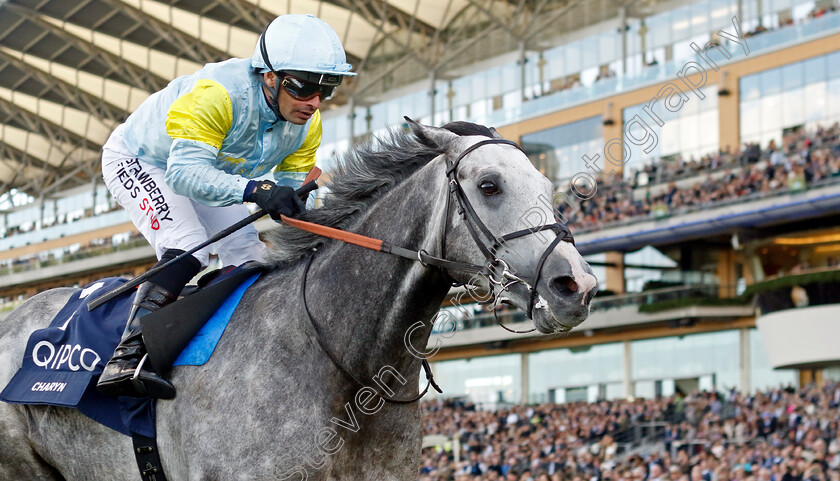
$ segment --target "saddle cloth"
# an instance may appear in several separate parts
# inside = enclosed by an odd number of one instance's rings
[[[135,292],[118,297],[90,312],[86,303],[128,281],[121,278],[106,278],[91,284],[72,295],[47,328],[34,331],[28,340],[21,367],[0,394],[0,400],[11,403],[51,405],[75,408],[90,418],[127,436],[134,432],[151,438],[155,437],[154,418],[154,400],[149,398],[111,397],[101,395],[95,388],[96,381],[120,340]],[[260,276],[260,270],[246,264],[222,273],[201,290],[213,291],[225,286],[217,295],[223,295],[221,304],[179,355],[174,365],[201,365],[208,361],[244,292]],[[171,305],[188,304],[192,296],[188,296]],[[238,277],[234,285],[222,281]],[[252,275],[241,272],[247,265]]]

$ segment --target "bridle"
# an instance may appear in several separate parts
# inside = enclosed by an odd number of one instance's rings
[[[520,145],[505,139],[488,139],[477,142],[461,152],[455,160],[445,159],[449,190],[447,195],[441,237],[440,256],[434,256],[421,249],[415,250],[392,245],[380,240],[341,230],[283,216],[283,223],[323,236],[339,240],[377,251],[389,253],[419,262],[425,266],[435,266],[447,273],[457,271],[474,276],[487,276],[493,296],[490,302],[497,305],[500,294],[516,284],[521,283],[529,287],[530,297],[527,314],[530,319],[537,294],[536,287],[540,279],[543,267],[549,255],[562,240],[574,244],[574,239],[568,227],[561,223],[548,224],[520,230],[498,237],[494,236],[476,213],[457,177],[459,164],[465,156],[482,146],[492,144],[510,145],[522,151]],[[528,279],[515,275],[505,261],[497,257],[497,251],[508,241],[547,230],[555,232],[556,236],[542,254],[533,275]],[[446,259],[446,238],[452,201],[476,245],[485,257],[485,264],[479,265]],[[365,386],[354,373],[346,369],[324,340],[323,333],[311,314],[306,297],[306,288],[308,273],[315,256],[314,252],[309,258],[303,272],[301,287],[301,296],[304,309],[316,333],[316,339],[322,349],[336,366],[359,385]],[[387,402],[405,404],[416,402],[428,392],[430,386],[442,394],[440,387],[435,383],[433,374],[427,360],[423,358],[422,363],[427,379],[427,387],[415,397],[408,399],[397,399],[378,392],[377,394]]]
[[[446,159],[446,174],[449,180],[449,194],[447,198],[441,240],[441,257],[445,257],[446,250],[445,245],[451,199],[455,199],[455,205],[477,247],[483,252],[486,261],[482,273],[486,275],[489,282],[494,289],[492,302],[497,304],[499,294],[515,284],[522,283],[529,287],[530,297],[526,317],[531,318],[537,294],[536,287],[541,276],[543,267],[549,255],[562,240],[574,244],[574,238],[566,225],[558,222],[519,230],[496,238],[477,215],[457,177],[460,161],[468,154],[484,145],[493,144],[510,145],[523,152],[517,143],[504,139],[487,139],[476,143],[467,148],[453,161]],[[556,237],[542,253],[533,275],[529,281],[514,274],[507,263],[497,257],[498,249],[508,241],[547,230],[555,231]],[[500,288],[499,292],[495,292],[495,287]]]

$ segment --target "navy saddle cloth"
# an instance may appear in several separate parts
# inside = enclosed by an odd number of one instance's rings
[[[52,405],[75,408],[92,419],[126,435],[137,433],[151,438],[155,437],[155,404],[153,398],[105,397],[95,389],[96,381],[120,340],[135,292],[114,299],[92,311],[88,311],[86,303],[128,281],[122,278],[107,278],[90,284],[74,294],[46,328],[34,331],[28,340],[21,367],[0,394],[0,400],[11,403]],[[174,352],[175,365],[200,365],[207,361],[244,292],[257,278],[262,270],[261,266],[250,263],[222,272],[202,289],[148,316],[173,312],[181,316],[186,312],[200,316],[196,322],[205,324],[198,333],[180,353]],[[176,318],[173,323],[181,322],[184,318]]]

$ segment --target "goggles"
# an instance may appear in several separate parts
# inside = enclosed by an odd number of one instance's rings
[[[306,101],[320,95],[322,101],[330,100],[333,97],[338,86],[337,84],[330,85],[313,82],[289,75],[284,75],[280,83],[283,89],[292,97],[300,101]],[[285,74],[281,71],[281,75]]]

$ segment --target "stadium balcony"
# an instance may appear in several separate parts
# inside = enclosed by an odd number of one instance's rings
[[[791,368],[814,369],[837,363],[840,358],[835,339],[840,338],[840,326],[837,322],[840,312],[840,270],[822,270],[797,275],[779,277],[753,285],[747,291],[755,293],[759,314],[756,320],[757,327],[765,342],[771,365],[777,369]]]
[[[557,90],[551,81],[551,87],[536,85],[529,86],[530,95],[524,95],[514,83],[489,98],[473,99],[474,104],[492,103],[493,107],[477,109],[484,112],[465,116],[468,121],[499,127],[503,135],[515,134],[516,128],[508,134],[505,127],[528,122],[545,115],[606,99],[619,94],[671,81],[687,62],[695,59],[693,55],[650,64],[634,72],[614,72],[583,82],[583,72],[569,73],[568,78],[576,80]],[[387,102],[376,103],[368,107],[366,115],[352,115],[349,106],[338,107],[324,115],[324,137],[321,149],[327,167],[333,162],[336,155],[349,145],[345,126],[347,115],[356,118],[354,137],[363,137],[384,133],[387,128],[371,129],[372,125],[394,126],[402,124],[405,111],[394,108],[400,99],[392,99]],[[752,58],[840,33],[840,12],[827,12],[816,18],[809,18],[796,25],[781,25],[776,29],[748,35],[749,53],[747,58]],[[425,106],[420,106],[414,117],[422,122],[440,124],[446,122],[445,111],[470,112],[470,103],[464,104],[461,97],[470,97],[464,91],[453,96],[453,104],[445,105],[445,96],[438,96],[439,105],[433,120]],[[716,62],[722,67],[745,60],[745,56],[737,54]],[[725,40],[724,45],[738,52],[737,46]],[[414,92],[401,99],[411,104]]]
[[[647,245],[660,245],[707,237],[749,228],[756,228],[820,217],[840,210],[840,179],[830,178],[814,184],[806,190],[792,192],[786,189],[773,192],[757,193],[711,204],[682,208],[666,217],[656,218],[638,217],[604,226],[600,230],[585,233],[576,236],[578,250],[584,255],[615,250],[632,251]]]
[[[614,76],[597,81],[591,85],[564,90],[540,97],[512,108],[501,109],[484,116],[476,117],[474,121],[488,125],[508,125],[532,118],[624,92],[673,80],[675,73],[681,70],[688,59],[680,58],[647,67],[636,75]],[[840,12],[833,12],[797,25],[791,25],[749,37],[750,56],[752,57],[834,34],[840,32]],[[723,66],[743,59],[740,57],[734,56],[730,59],[718,63]]]
[[[484,355],[547,349],[560,346],[570,347],[640,338],[659,337],[753,326],[755,307],[751,296],[724,297],[720,294],[734,291],[733,286],[722,286],[708,282],[646,290],[642,292],[617,295],[598,296],[592,301],[592,314],[581,326],[566,336],[536,340],[544,335],[532,330],[534,325],[522,311],[501,307],[494,313],[474,301],[483,299],[474,293],[456,292],[435,320],[436,324],[428,343],[427,348],[441,350],[434,359],[441,360],[469,355]],[[499,323],[503,325],[516,333],[500,328]]]

